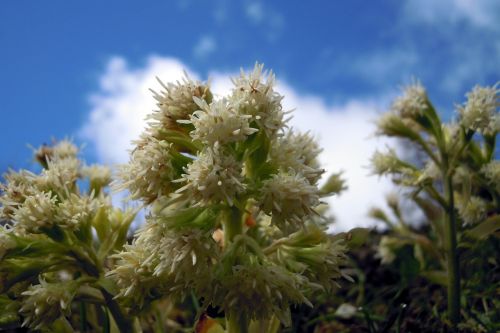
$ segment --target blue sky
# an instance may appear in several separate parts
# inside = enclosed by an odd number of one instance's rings
[[[39,1],[5,0],[0,6],[0,90],[2,121],[0,170],[31,166],[31,156],[27,144],[38,145],[54,138],[73,137],[79,142],[88,141],[84,157],[89,161],[102,160],[97,152],[99,143],[81,133],[93,111],[100,108],[91,96],[104,97],[115,94],[105,89],[113,61],[122,61],[122,73],[113,80],[125,78],[129,73],[155,74],[147,69],[157,68],[151,57],[179,60],[180,64],[204,79],[210,73],[235,73],[241,66],[248,68],[258,61],[273,69],[300,105],[313,106],[332,112],[366,108],[383,109],[402,84],[410,82],[412,77],[420,79],[428,89],[430,96],[446,117],[451,117],[454,103],[464,102],[464,93],[475,84],[494,84],[500,76],[500,2],[491,0],[323,1],[233,1],[227,0],[199,1],[189,0],[167,1]],[[304,105],[304,95],[309,98]]]

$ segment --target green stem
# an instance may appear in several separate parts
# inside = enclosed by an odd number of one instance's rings
[[[226,246],[232,242],[235,236],[242,234],[243,230],[242,217],[242,212],[236,207],[234,206],[229,208],[223,223],[224,231],[224,238]]]
[[[273,315],[270,320],[268,332],[266,333],[277,333],[280,327],[280,323],[281,324],[279,320],[276,316]]]
[[[236,207],[234,206],[229,208],[227,212],[223,223],[224,231],[224,243],[226,247],[235,240],[235,237],[243,233],[243,229],[242,212]],[[227,333],[248,333],[249,322],[241,312],[236,309],[231,309],[226,315],[226,322],[227,326],[226,329]]]
[[[87,316],[85,303],[81,301],[79,306],[80,308],[80,331],[82,332],[86,332],[87,320]]]
[[[226,316],[226,332],[229,333],[248,333],[249,322],[248,321],[243,315],[239,314],[237,310],[231,310],[228,317],[227,313]]]
[[[448,308],[448,313],[451,323],[453,332],[455,331],[460,319],[460,282],[459,259],[457,249],[457,231],[454,201],[453,187],[452,182],[452,176],[447,173],[449,172],[444,172],[444,192],[448,202],[446,226],[446,244],[447,260],[448,282],[447,290]]]
[[[133,333],[133,328],[132,321],[124,315],[120,307],[113,298],[113,296],[103,288],[100,288],[102,294],[105,300],[107,307],[113,316],[118,327],[121,333]]]

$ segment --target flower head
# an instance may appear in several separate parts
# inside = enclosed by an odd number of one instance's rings
[[[213,101],[209,106],[206,101],[194,96],[194,100],[201,109],[192,113],[189,121],[185,121],[193,124],[195,128],[191,133],[193,139],[199,140],[207,144],[212,145],[216,142],[223,144],[232,142],[245,140],[250,135],[258,131],[258,130],[249,126],[249,120],[252,116],[238,114],[230,103],[226,100]]]
[[[468,129],[479,132],[485,135],[494,135],[500,131],[500,116],[498,110],[500,103],[498,83],[495,86],[487,87],[475,86],[471,92],[467,93],[467,101],[464,106],[459,107],[458,111],[460,115],[460,121],[463,126]]]
[[[271,146],[270,157],[271,161],[279,166],[283,170],[285,171],[291,168],[296,172],[301,174],[310,181],[311,184],[316,183],[324,172],[320,167],[317,157],[322,150],[318,145],[312,136],[308,133],[301,133],[290,130],[283,136],[277,139],[275,143]]]
[[[58,205],[54,218],[57,222],[58,225],[68,228],[72,229],[76,229],[86,222],[91,218],[98,207],[96,202],[90,197],[75,195],[77,194],[72,193],[64,200]]]
[[[155,99],[156,99],[159,110],[152,115],[151,118],[157,121],[162,125],[168,128],[175,124],[175,121],[181,119],[188,119],[191,114],[198,109],[198,105],[194,102],[193,97],[201,98],[202,99],[209,103],[211,102],[213,97],[208,85],[200,82],[191,80],[186,73],[181,83],[180,82],[164,84],[161,80],[158,80],[164,90],[159,93],[152,91]]]
[[[217,263],[220,251],[218,246],[209,233],[196,230],[171,231],[166,229],[159,221],[150,221],[137,233],[137,237],[132,245],[127,245],[124,251],[114,256],[118,259],[118,264],[115,269],[108,274],[116,280],[121,290],[119,296],[135,300],[141,308],[146,298],[155,299],[159,291],[181,298],[185,296],[187,291],[194,289],[201,296],[205,295],[208,291],[211,281],[212,266]]]
[[[88,178],[90,182],[90,187],[98,193],[101,189],[107,186],[111,183],[112,177],[111,171],[109,167],[94,164],[94,165],[87,166],[83,167],[81,171],[81,175]]]
[[[225,153],[220,145],[216,144],[211,148],[207,148],[199,154],[195,160],[186,167],[185,174],[177,181],[188,183],[183,187],[176,191],[179,193],[186,191],[191,198],[195,201],[199,201],[204,203],[225,201],[232,205],[234,198],[246,188],[243,183],[242,168],[242,164],[239,162],[230,154]]]
[[[122,166],[119,171],[119,178],[121,178],[121,184],[117,187],[120,189],[129,189],[131,198],[136,199],[142,199],[149,203],[159,197],[172,192],[173,188],[171,182],[177,175],[176,171],[172,163],[173,157],[172,144],[152,137],[143,144],[140,145],[132,152],[130,162]]]
[[[238,312],[246,315],[251,319],[267,319],[272,314],[276,315],[281,322],[288,326],[291,324],[290,303],[298,304],[305,303],[312,306],[308,299],[304,296],[301,290],[308,281],[299,274],[292,273],[283,267],[267,262],[261,263],[256,260],[249,260],[249,263],[233,266],[231,274],[225,274],[219,282],[221,287],[216,294],[214,303],[220,306],[228,313],[233,309],[238,309]]]
[[[476,196],[472,196],[466,201],[462,202],[458,202],[457,206],[460,217],[462,218],[465,224],[473,225],[482,221],[486,217],[487,211],[486,202],[482,199]]]
[[[319,191],[317,187],[310,184],[308,180],[300,174],[290,171],[288,172],[281,172],[262,182],[261,197],[259,205],[266,214],[272,215],[273,219],[273,223],[277,223],[279,228],[286,227],[287,222],[295,225],[303,223],[303,219],[314,213],[314,208],[320,203],[319,198]]]
[[[420,82],[414,82],[413,84],[406,86],[403,90],[403,95],[395,100],[392,105],[391,109],[403,117],[409,118],[413,118],[419,115],[422,115],[427,107],[428,101],[427,95],[425,89]]]
[[[17,223],[28,231],[37,233],[42,228],[49,228],[56,223],[55,217],[56,207],[56,198],[51,192],[40,192],[26,198],[22,205],[17,208],[14,213],[13,218]]]
[[[71,303],[74,296],[76,284],[72,281],[66,282],[50,283],[40,280],[40,284],[32,286],[21,294],[26,297],[23,300],[20,312],[24,315],[25,319],[22,326],[29,326],[30,328],[39,329],[52,323],[61,316],[68,314],[71,310]]]
[[[80,175],[80,161],[76,158],[69,157],[63,159],[56,157],[48,160],[47,167],[42,172],[41,176],[37,179],[38,185],[40,188],[46,191],[52,191],[64,193],[71,189],[75,184]]]
[[[33,195],[39,191],[35,185],[36,175],[28,171],[22,170],[24,171],[16,172],[11,170],[3,176],[7,182],[4,184],[0,184],[0,189],[1,193],[0,198],[0,219],[10,220],[16,208],[24,202],[27,197]]]
[[[395,151],[393,149],[389,149],[387,153],[384,153],[377,151],[374,153],[371,159],[371,163],[373,174],[382,175],[394,173],[398,172],[401,168],[400,161],[397,156]]]
[[[327,291],[331,291],[338,287],[337,279],[342,276],[340,269],[341,265],[345,262],[345,246],[342,240],[332,241],[327,233],[315,225],[311,225],[292,234],[288,238],[277,250],[276,256],[276,260],[293,272],[301,273],[308,278],[309,282],[320,286]]]
[[[274,91],[275,78],[273,73],[263,71],[263,64],[256,64],[252,72],[247,75],[241,70],[240,77],[233,79],[234,86],[231,99],[240,114],[252,116],[252,121],[256,122],[259,128],[263,130],[269,137],[272,137],[285,126],[286,121],[284,118],[285,113],[282,110],[281,101],[283,97]]]
[[[393,262],[396,258],[396,256],[394,252],[396,250],[395,247],[399,246],[397,241],[396,240],[392,238],[387,236],[383,236],[381,239],[377,249],[377,256],[382,260],[380,261],[384,264],[389,264]]]
[[[496,192],[500,192],[500,161],[496,160],[493,160],[481,168],[481,172],[485,177],[490,185],[491,185],[498,191]]]
[[[76,158],[79,152],[79,148],[69,140],[65,139],[55,143],[50,146],[45,144],[41,146],[35,150],[35,159],[39,162],[45,167],[46,167],[49,160],[56,159]]]

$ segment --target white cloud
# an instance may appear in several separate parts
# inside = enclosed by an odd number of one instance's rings
[[[366,226],[372,222],[366,217],[367,210],[373,205],[384,206],[384,196],[392,187],[388,180],[370,176],[367,167],[372,152],[386,143],[375,140],[372,134],[374,130],[372,121],[377,117],[377,109],[387,101],[381,100],[353,100],[341,105],[328,105],[322,97],[303,94],[284,82],[278,82],[277,90],[285,96],[284,105],[285,109],[296,109],[290,125],[302,131],[311,131],[319,140],[324,150],[321,159],[329,174],[343,169],[350,190],[339,197],[331,200],[333,211],[337,218],[339,230],[361,225]],[[99,160],[105,163],[125,163],[128,159],[127,149],[131,148],[130,141],[138,138],[145,124],[144,118],[155,106],[148,88],[159,89],[159,85],[153,77],[157,76],[164,81],[171,81],[180,79],[184,68],[192,78],[199,77],[177,59],[165,57],[150,57],[143,68],[131,69],[123,58],[115,57],[109,63],[100,80],[98,91],[91,96],[90,101],[92,106],[88,120],[82,130],[83,137],[95,147]],[[210,76],[214,93],[218,96],[227,94],[231,87],[230,77],[235,73],[212,72]]]
[[[193,49],[193,55],[198,58],[205,58],[212,54],[217,48],[217,44],[215,38],[212,36],[202,36]]]
[[[264,17],[264,10],[261,2],[253,2],[248,4],[247,5],[245,9],[247,15],[255,24],[259,24],[263,21]]]
[[[283,31],[285,23],[284,16],[269,6],[263,4],[263,2],[257,1],[248,1],[244,6],[244,10],[245,14],[251,23],[262,28],[265,34],[269,41],[275,41]]]
[[[405,2],[404,10],[407,17],[411,20],[440,25],[455,24],[463,22],[467,22],[478,27],[484,27],[499,30],[498,21],[500,14],[500,3],[496,0],[410,0]]]
[[[383,89],[388,85],[392,85],[396,82],[401,84],[409,80],[416,68],[419,62],[419,54],[410,48],[393,48],[387,49],[375,50],[369,53],[336,59],[334,62],[335,69],[337,71],[352,75],[357,78],[361,78],[365,82],[371,83]]]

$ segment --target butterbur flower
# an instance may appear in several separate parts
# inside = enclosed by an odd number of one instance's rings
[[[70,157],[62,159],[56,157],[48,160],[47,167],[43,170],[41,175],[37,180],[38,186],[45,191],[53,191],[61,193],[65,193],[72,188],[77,180],[80,176],[80,161],[76,158],[72,158]]]
[[[97,194],[103,188],[107,186],[111,183],[112,178],[112,174],[110,168],[105,166],[95,165],[86,166],[82,168],[81,173],[82,176],[88,178],[90,182],[90,186]]]
[[[48,145],[43,145],[35,150],[35,158],[42,166],[47,167],[48,160],[57,159],[76,158],[79,152],[79,148],[70,141],[66,139],[67,140],[62,140],[50,146]]]
[[[231,154],[226,154],[220,145],[217,144],[212,148],[207,147],[204,151],[200,152],[196,159],[188,165],[183,176],[176,182],[184,182],[188,184],[177,190],[178,193],[186,192],[186,195],[192,196],[193,200],[205,203],[226,201],[232,206],[234,198],[246,188],[243,183],[242,168],[242,164],[235,159]]]
[[[308,279],[311,284],[316,285],[329,292],[338,287],[338,285],[335,279],[343,276],[340,270],[341,265],[345,263],[345,245],[342,240],[333,241],[326,232],[313,224],[290,235],[276,251],[276,260],[292,271],[303,274]]]
[[[487,209],[486,204],[484,200],[476,196],[472,196],[466,201],[457,203],[458,212],[464,223],[470,225],[478,223],[482,221],[486,217]]]
[[[201,110],[194,111],[189,120],[181,121],[178,122],[194,124],[195,129],[190,133],[194,140],[199,140],[212,146],[216,141],[222,144],[244,140],[248,136],[258,131],[258,130],[249,126],[250,115],[242,115],[237,113],[232,105],[226,100],[215,101],[208,105],[206,101],[194,96],[194,100]]]
[[[428,100],[427,95],[425,89],[420,82],[416,82],[407,86],[403,90],[403,95],[397,98],[393,103],[391,107],[392,110],[403,117],[410,118],[412,119],[418,116],[422,116],[428,105]]]
[[[401,164],[399,159],[396,154],[396,153],[393,149],[389,149],[386,153],[384,153],[377,151],[372,155],[371,159],[372,173],[381,176],[387,174],[391,174],[399,172],[401,169]]]
[[[52,156],[55,158],[61,159],[70,158],[77,158],[77,156],[79,152],[79,148],[69,140],[61,140],[52,146]]]
[[[270,314],[276,315],[282,323],[288,326],[291,324],[290,304],[298,304],[305,303],[312,307],[310,301],[305,297],[301,291],[307,280],[299,274],[292,273],[283,267],[267,262],[261,263],[257,260],[250,259],[248,263],[234,266],[231,272],[223,276],[220,281],[220,286],[217,290],[214,303],[220,306],[228,313],[232,311],[256,320],[269,318]]]
[[[122,186],[132,192],[132,198],[144,200],[151,208],[146,225],[137,233],[133,242],[115,256],[116,267],[108,274],[121,289],[117,297],[133,311],[140,310],[153,300],[166,296],[179,300],[193,292],[203,302],[202,307],[215,306],[224,310],[228,319],[245,331],[251,319],[268,320],[274,315],[285,324],[290,324],[290,304],[309,303],[304,293],[333,287],[339,275],[342,247],[330,241],[324,233],[313,243],[301,249],[297,245],[293,257],[295,264],[293,269],[272,254],[264,254],[266,246],[272,247],[276,239],[291,237],[290,233],[320,222],[316,210],[322,196],[339,192],[345,187],[338,174],[331,178],[323,191],[318,190],[317,183],[323,172],[317,159],[321,150],[311,134],[288,131],[281,103],[283,97],[274,90],[274,75],[263,70],[263,65],[256,64],[252,71],[233,80],[234,87],[230,96],[213,101],[208,89],[188,81],[174,85],[164,85],[166,92],[155,96],[161,109],[149,118],[155,120],[142,135],[128,165],[121,170]]]
[[[127,299],[128,303],[133,304],[139,308],[143,306],[147,299],[155,299],[155,294],[154,290],[159,286],[158,279],[153,277],[151,268],[143,264],[147,258],[151,256],[150,248],[133,245],[125,245],[123,250],[119,253],[113,256],[116,261],[115,268],[106,274],[113,279],[121,290],[116,297],[124,299]]]
[[[284,127],[287,121],[284,117],[286,113],[282,111],[281,101],[283,97],[274,91],[275,78],[273,72],[267,72],[263,70],[263,65],[256,64],[252,72],[247,75],[242,71],[238,78],[233,79],[234,88],[231,96],[231,100],[240,114],[253,116],[252,120],[256,122],[260,128],[266,133],[268,137],[274,137],[275,134]]]
[[[320,168],[319,163],[317,158],[322,150],[312,136],[308,133],[301,133],[290,130],[283,136],[278,138],[271,148],[270,159],[278,166],[285,171],[291,168],[296,172],[301,174],[310,181],[311,184],[315,184],[323,174],[324,170]]]
[[[83,224],[90,219],[98,207],[97,202],[94,202],[91,197],[81,196],[74,194],[70,194],[68,198],[60,203],[57,207],[56,212],[54,218],[59,226],[65,227],[71,229],[77,229]]]
[[[152,137],[132,152],[130,162],[122,166],[119,170],[119,177],[122,181],[117,185],[117,189],[128,189],[132,199],[142,199],[149,203],[159,197],[172,192],[173,188],[171,181],[175,179],[177,174],[172,162],[174,158],[172,144]]]
[[[381,239],[377,249],[377,256],[381,259],[381,263],[385,264],[389,264],[393,262],[396,258],[396,256],[394,252],[397,241],[396,241],[390,237],[384,235]]]
[[[0,189],[1,193],[0,198],[0,219],[11,220],[16,207],[17,208],[24,202],[26,198],[35,194],[39,191],[38,190],[35,185],[36,175],[28,171],[22,170],[24,171],[16,172],[11,170],[4,175],[6,183],[4,184],[0,184]]]
[[[41,279],[40,284],[32,286],[20,295],[24,296],[20,312],[24,317],[23,326],[28,326],[34,329],[40,329],[48,326],[61,316],[68,314],[71,310],[71,303],[74,296],[76,285],[74,281],[52,283],[48,283]]]
[[[35,233],[40,232],[40,228],[49,228],[56,224],[55,214],[57,209],[56,202],[56,198],[51,192],[40,192],[27,198],[20,207],[17,208],[14,213],[13,218],[16,222],[18,224],[27,230]]]
[[[296,224],[300,224],[306,216],[310,216],[315,213],[314,208],[320,203],[319,198],[319,191],[316,186],[311,185],[305,177],[292,171],[287,172],[279,172],[263,182],[261,190],[261,197],[259,205],[263,211],[273,217],[273,223],[279,223],[278,227],[285,227],[287,223]]]
[[[481,168],[481,172],[485,177],[487,180],[489,185],[493,186],[496,190],[498,192],[500,192],[500,161],[496,160],[493,160]]]
[[[161,80],[158,80],[164,90],[159,93],[152,91],[155,99],[160,110],[152,115],[152,118],[158,121],[163,125],[169,126],[173,124],[171,120],[188,119],[192,112],[198,110],[198,106],[192,97],[200,98],[209,103],[212,101],[212,93],[211,93],[208,85],[203,83],[191,80],[185,73],[185,76],[181,82],[171,83],[164,84]]]
[[[155,299],[155,290],[160,290],[171,295],[178,295],[180,299],[191,289],[196,290],[198,295],[204,295],[210,285],[212,266],[218,262],[219,248],[217,244],[212,238],[210,233],[194,230],[173,231],[165,229],[160,222],[150,222],[137,232],[137,237],[132,245],[126,245],[125,250],[114,256],[118,261],[118,266],[108,274],[114,276],[122,290],[120,297],[131,297],[141,304],[149,297]]]
[[[460,121],[463,126],[468,129],[479,132],[484,135],[494,135],[500,131],[500,116],[498,110],[500,104],[498,82],[495,86],[487,87],[475,86],[471,92],[467,93],[467,101],[464,105],[459,107],[458,110],[460,117]]]

